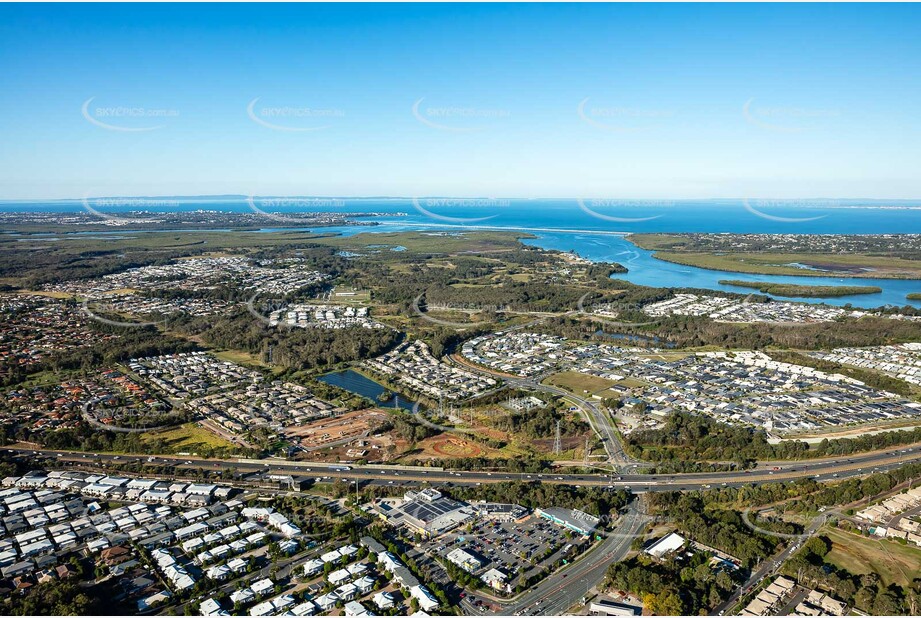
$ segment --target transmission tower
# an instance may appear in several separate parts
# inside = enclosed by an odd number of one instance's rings
[[[553,453],[558,455],[562,452],[561,437],[561,425],[560,420],[557,420],[555,432],[555,436],[553,449]]]

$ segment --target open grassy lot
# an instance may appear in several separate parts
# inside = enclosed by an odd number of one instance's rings
[[[824,533],[832,542],[832,549],[826,557],[826,561],[855,574],[877,572],[885,585],[893,584],[908,585],[917,575],[921,567],[921,549],[891,540],[878,540],[864,537],[829,527]]]
[[[217,448],[235,448],[235,445],[194,423],[187,423],[180,426],[163,431],[153,432],[143,434],[144,441],[164,440],[172,453],[179,451],[193,453],[202,447]]]
[[[594,393],[610,388],[615,382],[611,380],[572,371],[568,371],[555,374],[546,379],[543,383],[565,389],[578,395],[582,395],[586,393]]]
[[[212,354],[222,360],[238,364],[262,367],[268,367],[268,365],[251,354],[238,350],[223,350],[219,351],[213,351]]]

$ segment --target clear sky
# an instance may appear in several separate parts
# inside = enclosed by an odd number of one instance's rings
[[[271,194],[289,195],[700,198],[705,197],[831,197],[921,198],[921,6],[911,5],[114,5],[0,5],[0,199],[132,195]]]

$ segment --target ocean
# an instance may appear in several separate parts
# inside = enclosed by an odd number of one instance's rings
[[[98,200],[87,200],[91,208],[98,213],[113,214],[142,210],[152,212],[205,210],[266,213],[266,230],[292,229],[284,219],[276,220],[270,214],[318,211],[345,213],[384,213],[374,220],[381,225],[314,228],[319,232],[350,234],[427,229],[453,231],[488,229],[525,231],[537,237],[523,242],[544,248],[572,251],[589,260],[622,262],[631,272],[618,276],[637,284],[659,287],[689,287],[744,292],[741,288],[719,285],[720,278],[814,285],[873,285],[883,288],[882,293],[829,299],[789,299],[870,308],[885,305],[912,305],[921,308],[921,301],[906,301],[906,294],[921,292],[921,281],[860,278],[749,275],[711,270],[668,263],[652,257],[651,252],[636,247],[623,236],[633,232],[766,233],[805,234],[874,234],[921,233],[921,202],[889,200],[815,200],[793,201],[737,200],[645,200],[440,198],[273,198],[217,197],[211,198],[159,197]],[[0,212],[86,212],[83,200],[0,202]],[[119,229],[110,233],[122,235],[131,230]]]

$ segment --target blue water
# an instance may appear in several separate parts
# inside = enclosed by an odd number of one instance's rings
[[[808,285],[873,285],[883,288],[883,293],[831,299],[792,299],[869,308],[885,305],[921,305],[920,301],[906,301],[906,293],[921,292],[921,281],[858,278],[749,275],[708,270],[663,262],[626,240],[623,235],[634,232],[771,233],[808,234],[852,234],[921,233],[921,201],[873,200],[805,201],[797,204],[750,202],[739,200],[691,200],[672,202],[638,202],[614,203],[569,199],[501,200],[399,199],[342,199],[308,208],[266,208],[287,213],[309,210],[349,213],[372,212],[394,214],[369,220],[381,225],[314,228],[313,232],[351,234],[428,229],[460,232],[471,229],[523,230],[538,237],[523,242],[544,248],[572,251],[589,260],[621,262],[631,271],[621,277],[634,283],[657,287],[689,287],[741,292],[746,290],[718,284],[719,279],[780,282]],[[97,211],[115,213],[143,209],[151,212],[209,210],[252,213],[245,198],[170,198],[172,205],[143,207],[105,208],[94,205]],[[76,212],[84,209],[79,199],[43,202],[0,202],[0,211]],[[265,231],[296,229],[281,227],[273,220],[267,218]],[[134,231],[121,229],[111,235]]]
[[[374,402],[380,407],[398,407],[405,410],[412,410],[414,402],[407,400],[403,397],[395,395],[388,401],[382,402],[377,399],[379,395],[387,390],[383,386],[359,373],[352,370],[344,370],[323,375],[317,379],[323,382],[362,396]]]

